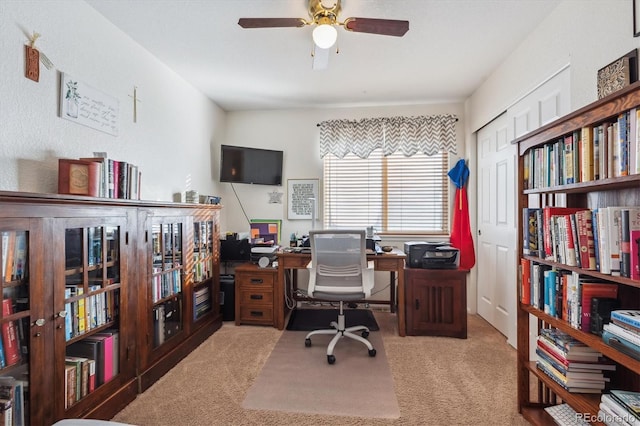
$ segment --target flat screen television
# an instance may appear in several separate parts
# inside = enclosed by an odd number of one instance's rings
[[[282,185],[283,151],[272,150],[225,145],[221,145],[221,152],[220,175],[220,182],[224,182],[267,185]]]

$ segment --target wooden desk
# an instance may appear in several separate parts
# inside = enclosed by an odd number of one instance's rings
[[[398,248],[391,252],[377,255],[368,255],[367,259],[374,262],[375,271],[387,271],[391,273],[390,296],[390,301],[376,301],[368,300],[362,302],[375,303],[389,303],[391,312],[397,312],[398,332],[400,336],[406,336],[404,268],[406,255]],[[306,269],[307,265],[311,259],[311,253],[295,253],[282,251],[278,253],[278,271],[277,284],[274,289],[274,309],[276,327],[282,330],[285,326],[285,317],[287,312],[285,302],[286,279],[291,279],[294,291],[297,287],[297,269]],[[397,294],[397,301],[395,278],[398,277]]]

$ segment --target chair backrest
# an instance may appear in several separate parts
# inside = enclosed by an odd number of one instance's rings
[[[314,276],[310,277],[313,287],[308,290],[323,293],[334,293],[339,294],[360,293],[360,297],[369,295],[372,287],[372,274],[369,278],[368,264],[366,256],[366,239],[364,230],[313,230],[309,232],[312,262],[311,272]]]

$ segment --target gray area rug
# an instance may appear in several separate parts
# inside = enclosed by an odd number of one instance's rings
[[[321,329],[331,329],[330,323],[337,320],[339,309],[306,309],[296,308],[291,313],[286,329],[294,331],[309,331]],[[378,325],[372,311],[367,309],[344,309],[345,323],[346,327],[361,325],[368,327],[370,331],[379,331]]]
[[[327,364],[326,347],[332,336],[313,336],[313,346],[308,348],[303,344],[307,332],[297,331],[284,331],[255,381],[247,393],[241,407],[248,409],[266,410],[360,417],[397,419],[400,415],[393,378],[388,363],[380,332],[371,332],[368,338],[378,353],[375,357],[369,357],[367,349],[362,343],[345,338],[338,343],[334,351],[336,363],[332,365]]]

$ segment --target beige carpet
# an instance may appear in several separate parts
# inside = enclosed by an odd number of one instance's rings
[[[421,336],[399,337],[396,333],[396,315],[376,312],[400,410],[400,419],[388,419],[351,417],[266,410],[250,410],[242,407],[243,400],[262,369],[283,332],[270,327],[238,326],[228,322],[156,383],[115,416],[113,420],[141,426],[293,425],[399,425],[462,426],[529,425],[516,411],[516,351],[505,342],[505,338],[478,316],[468,316],[468,340]],[[313,365],[321,367],[322,362]]]
[[[307,331],[285,331],[280,338],[257,378],[249,390],[242,404],[242,408],[334,415],[379,418],[398,418],[400,414],[395,392],[393,379],[388,364],[380,332],[371,332],[368,338],[378,353],[373,357],[369,357],[367,348],[362,343],[346,338],[341,339],[334,351],[336,363],[332,365],[327,364],[326,347],[332,336],[320,335],[312,337],[313,346],[306,348],[304,342]]]

